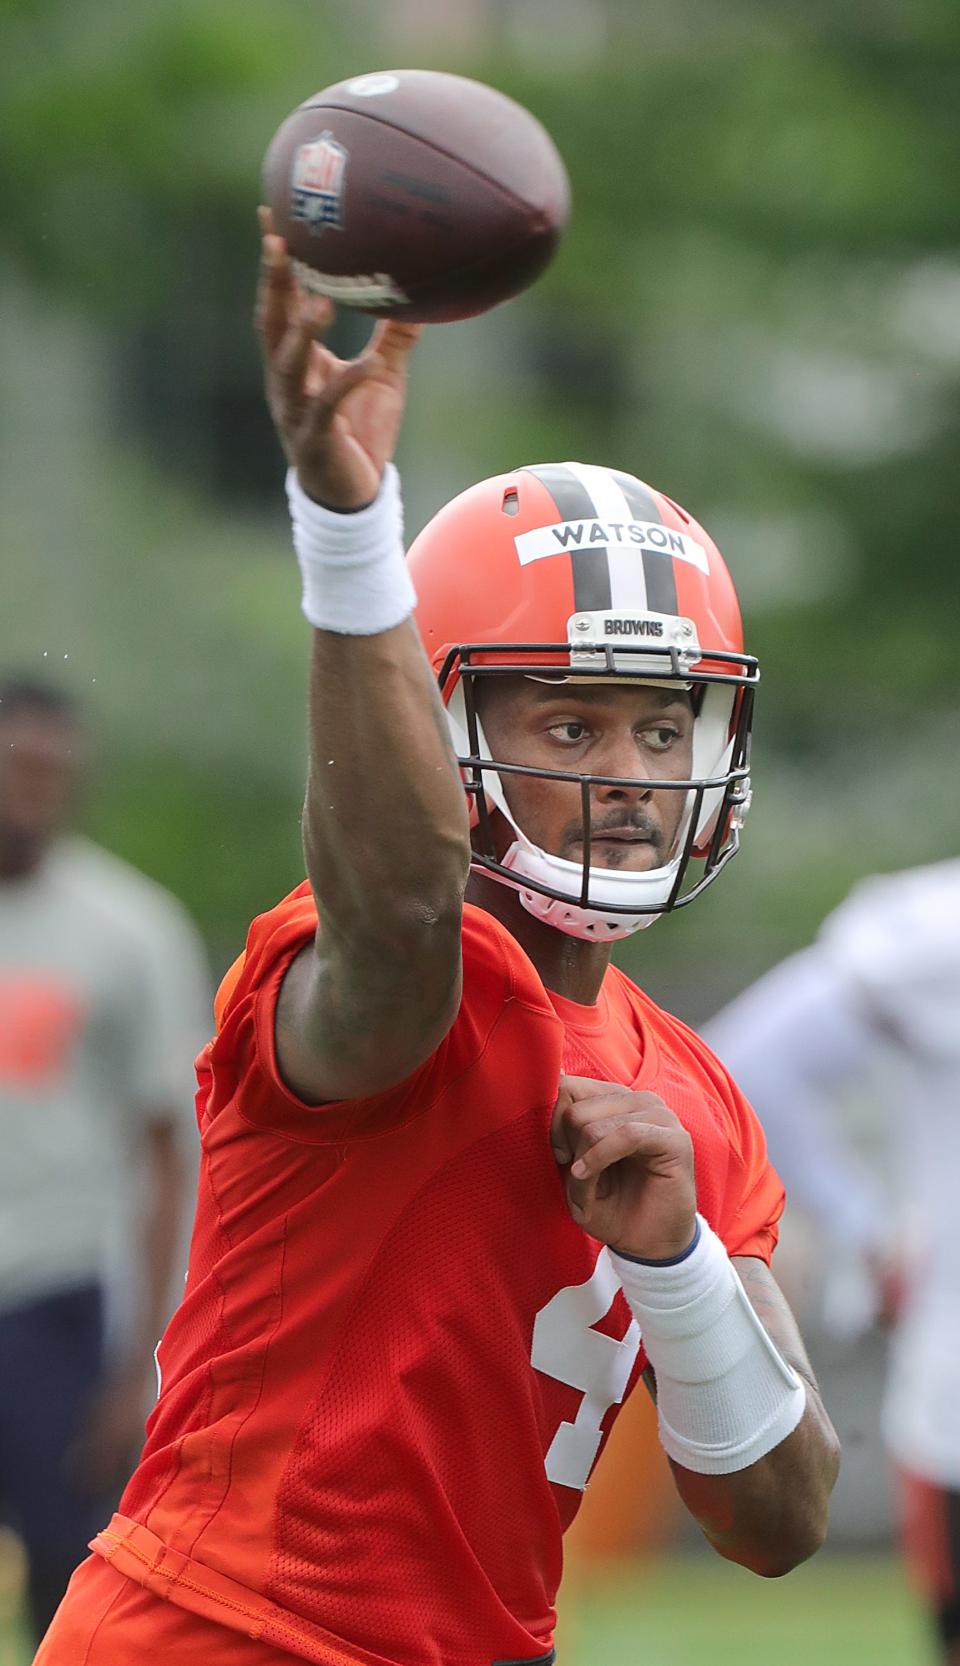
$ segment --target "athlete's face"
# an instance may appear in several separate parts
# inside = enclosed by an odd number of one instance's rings
[[[590,799],[592,838],[589,861],[592,866],[642,872],[663,865],[671,855],[684,808],[684,792],[647,787],[646,782],[690,779],[694,717],[686,691],[638,685],[579,683],[551,684],[514,676],[484,681],[480,694],[480,718],[494,759],[541,768],[622,778],[619,784],[592,786]],[[500,778],[512,815],[526,836],[548,853],[582,862],[584,845],[580,792],[578,784],[504,773]]]

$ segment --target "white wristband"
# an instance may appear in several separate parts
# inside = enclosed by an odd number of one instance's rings
[[[377,497],[370,505],[356,512],[339,512],[316,503],[305,494],[293,469],[288,470],[286,485],[295,548],[302,576],[302,611],[315,628],[350,635],[373,635],[392,628],[410,615],[416,604],[416,594],[405,563],[402,538],[403,522],[398,473],[392,464],[387,464]]]
[[[757,1316],[723,1245],[699,1215],[700,1237],[691,1253],[678,1263],[660,1266],[636,1262],[613,1253],[611,1258],[641,1332],[648,1358],[656,1375],[660,1440],[668,1455],[686,1469],[705,1474],[725,1474],[741,1470],[767,1454],[793,1431],[804,1413],[806,1398],[802,1380],[782,1357]]]

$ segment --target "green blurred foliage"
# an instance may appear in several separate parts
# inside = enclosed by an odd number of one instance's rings
[[[491,81],[533,108],[553,133],[571,171],[576,212],[560,258],[530,296],[474,324],[427,333],[402,454],[414,529],[449,491],[520,460],[572,455],[628,466],[690,506],[728,552],[765,674],[758,719],[758,793],[744,855],[710,898],[623,952],[656,993],[699,1012],[800,939],[863,869],[938,856],[954,846],[958,504],[955,483],[960,420],[960,10],[939,0],[804,9],[750,0],[720,10],[665,3],[609,13],[617,26],[606,55],[576,57],[536,50],[492,9],[489,36],[445,66]],[[93,597],[86,664],[111,766],[94,798],[93,829],[184,894],[224,960],[251,913],[296,879],[305,641],[294,607],[281,505],[242,490],[280,467],[260,399],[250,316],[259,160],[279,119],[319,85],[387,62],[374,8],[320,9],[301,0],[190,5],[133,0],[118,14],[102,0],[7,0],[0,64],[5,162],[1,188],[10,281],[31,294],[34,328],[59,311],[94,331],[108,376],[97,392],[112,429],[57,486],[62,509],[35,515],[15,481],[1,525],[13,568],[0,651],[83,635],[81,608]],[[70,514],[82,580],[63,575],[44,543]],[[110,478],[110,504],[84,510],[84,481]],[[360,336],[348,317],[337,340],[347,352]],[[117,645],[135,638],[128,667]]]

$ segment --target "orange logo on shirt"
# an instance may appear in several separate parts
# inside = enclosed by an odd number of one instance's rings
[[[54,979],[0,973],[0,1086],[37,1092],[50,1089],[63,1079],[71,1052],[80,1029],[83,1007],[76,993]]]

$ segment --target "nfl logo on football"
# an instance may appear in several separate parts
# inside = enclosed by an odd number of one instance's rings
[[[342,228],[342,192],[348,153],[333,137],[328,130],[317,139],[299,148],[294,163],[291,182],[293,218],[306,224],[311,231],[319,233],[327,226]]]

